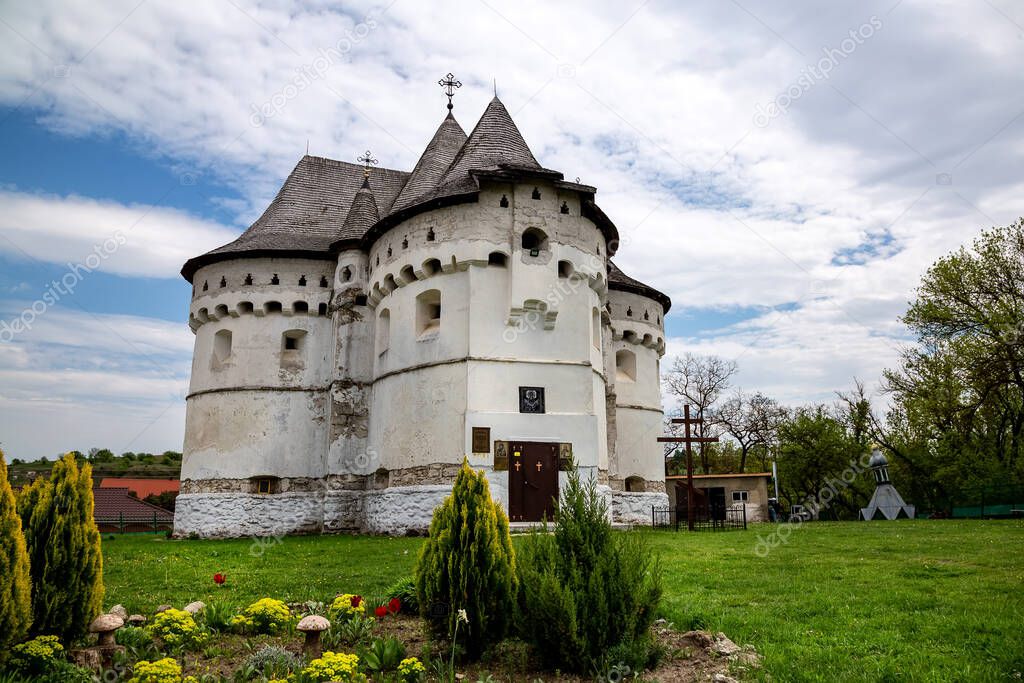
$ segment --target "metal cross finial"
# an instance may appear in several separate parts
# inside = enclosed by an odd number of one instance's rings
[[[447,106],[449,110],[453,110],[452,98],[455,93],[455,89],[459,89],[462,85],[460,81],[456,80],[453,74],[449,72],[444,78],[438,81],[438,85],[442,86],[448,98],[448,104]]]
[[[357,158],[357,161],[364,164],[364,177],[369,177],[370,173],[370,169],[372,165],[378,165],[378,159],[374,158],[368,149],[363,155]]]

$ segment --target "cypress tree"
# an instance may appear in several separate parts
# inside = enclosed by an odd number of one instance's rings
[[[0,452],[0,652],[5,650],[22,639],[28,631],[32,615],[28,556],[20,518],[17,513],[15,497],[8,480],[6,463],[2,449]]]
[[[452,494],[434,511],[428,539],[421,550],[416,569],[416,585],[421,611],[436,637],[451,638],[455,633],[470,659],[478,659],[488,643],[496,643],[506,635],[511,625],[517,590],[515,564],[507,518],[503,510],[492,500],[487,479],[482,472],[476,472],[464,461],[453,487]],[[466,623],[459,623],[459,610],[465,610]]]
[[[38,479],[23,491],[18,503],[28,548],[33,589],[32,602],[33,619],[32,633],[57,635],[68,644],[86,635],[89,622],[102,610],[103,591],[100,537],[93,516],[93,505],[91,467],[87,462],[80,470],[73,454],[69,453],[55,463],[49,480]]]

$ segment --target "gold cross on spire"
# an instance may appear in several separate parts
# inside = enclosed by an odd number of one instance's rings
[[[462,85],[460,81],[456,80],[453,74],[449,72],[444,78],[438,81],[438,85],[442,86],[448,98],[448,104],[447,106],[449,110],[453,110],[452,98],[455,93],[455,90],[461,87]]]
[[[364,177],[368,178],[370,174],[370,169],[372,165],[378,165],[378,159],[374,158],[368,149],[361,157],[357,157],[357,161],[364,165]]]

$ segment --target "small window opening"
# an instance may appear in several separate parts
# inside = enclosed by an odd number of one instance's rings
[[[409,244],[409,242],[407,238],[404,238],[402,242],[402,247],[403,249],[407,249]]]
[[[253,313],[254,307],[252,303],[247,301],[242,301],[237,306],[237,310],[239,314],[249,314]]]
[[[355,296],[355,305],[360,306],[367,306],[367,296],[363,294]]]
[[[506,267],[507,263],[507,258],[505,254],[500,252],[491,252],[488,257],[488,265],[496,266],[501,267]]]
[[[320,303],[318,306],[318,315],[322,316],[326,316],[328,312],[328,307],[327,303]]]
[[[387,249],[387,256],[389,259],[392,255],[392,248],[389,246]]]
[[[567,204],[564,200],[560,208],[560,213],[563,214],[569,214],[569,208]]]
[[[643,478],[635,476],[626,478],[625,483],[625,488],[626,492],[644,492],[645,487]]]
[[[506,208],[509,206],[509,202],[507,196],[503,194],[499,202],[499,206],[502,208]]]
[[[208,291],[208,281],[204,281],[203,288],[202,286],[202,291]]]
[[[645,310],[644,313],[644,320],[649,320],[649,312]]]
[[[247,275],[244,281],[245,286],[246,285],[252,285],[253,283],[253,278],[251,274],[252,273],[248,274]]]
[[[253,491],[258,494],[273,494],[279,492],[279,480],[274,477],[259,477],[252,480]]]
[[[376,346],[378,355],[382,354],[388,350],[390,341],[390,332],[391,318],[389,309],[384,309],[379,313],[377,323],[377,342]]]
[[[283,333],[283,345],[282,347],[284,351],[300,351],[304,348],[307,332],[304,330],[289,330]]]
[[[280,280],[278,276],[275,272],[272,277],[270,283],[272,285],[279,285]]]
[[[417,280],[413,267],[410,265],[406,265],[400,272],[400,277],[402,278],[403,282],[407,284]]]
[[[228,360],[231,354],[232,346],[232,332],[228,330],[219,330],[214,336],[214,343],[213,347],[214,357],[217,363],[222,363]]]
[[[533,200],[537,200],[541,199],[541,194],[538,188],[536,187],[535,186],[532,192],[532,198]]]
[[[303,301],[293,303],[293,310],[295,314],[302,313],[308,313],[309,307],[307,302]]]
[[[379,266],[380,262],[380,258],[379,255],[377,255],[375,261],[375,266]]]
[[[539,256],[540,251],[547,249],[548,242],[546,234],[542,231],[536,228],[528,228],[523,234],[521,240],[522,249],[529,252],[531,256]]]
[[[269,301],[264,304],[264,309],[266,314],[273,313],[278,313],[282,312],[282,303],[275,301]]]
[[[434,231],[431,227],[428,231],[426,239],[428,240],[426,241],[435,241],[435,233]]]
[[[352,276],[352,271],[347,265],[342,271],[342,281],[347,282],[351,280]]]
[[[225,288],[227,285],[226,277],[222,276],[221,280],[220,281],[220,288]]]
[[[633,313],[631,307],[628,307],[626,313],[627,317],[632,317],[633,315]]]
[[[558,261],[558,278],[567,278],[571,277],[574,271],[572,263],[566,260]]]
[[[416,319],[418,337],[432,336],[439,332],[441,321],[441,296],[440,291],[435,289],[426,291],[417,296]]]
[[[328,288],[329,284],[328,280],[325,276],[321,276],[320,280],[319,285],[322,288]]]
[[[616,381],[633,382],[636,378],[636,356],[632,351],[626,350],[621,350],[616,353],[615,359],[616,361]]]
[[[747,490],[734,490],[732,493],[732,502],[747,502],[749,498],[749,494]]]
[[[298,285],[303,287],[306,286],[307,282],[305,275],[303,275],[299,277]]]
[[[597,255],[601,255],[601,248],[599,243],[597,246]]]

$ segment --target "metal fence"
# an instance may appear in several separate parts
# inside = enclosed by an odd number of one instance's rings
[[[721,531],[747,529],[746,506],[742,505],[737,507],[701,507],[694,509],[694,531]],[[688,513],[686,508],[652,507],[652,526],[656,528],[680,530],[688,530]]]
[[[173,517],[156,513],[149,515],[125,515],[123,513],[116,516],[96,517],[95,521],[100,531],[106,533],[151,532],[155,533],[173,528]]]

